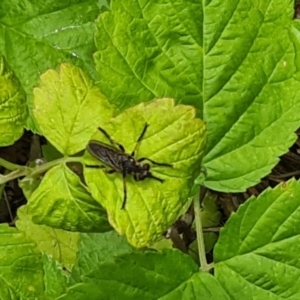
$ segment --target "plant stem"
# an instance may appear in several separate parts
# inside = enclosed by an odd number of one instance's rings
[[[5,167],[10,166],[14,168],[13,171],[10,167],[11,172],[6,175],[1,175],[0,173],[0,185],[17,178],[26,176],[30,177],[34,177],[45,172],[50,169],[60,164],[71,162],[82,162],[82,157],[64,157],[44,164],[36,167],[32,168],[29,167],[16,165],[1,159],[0,160],[0,165],[5,166]]]
[[[35,176],[45,172],[50,169],[57,165],[69,162],[81,162],[83,158],[79,157],[64,157],[44,164],[36,167],[31,170],[30,176],[34,177]]]
[[[7,182],[17,178],[22,177],[27,175],[27,170],[22,167],[22,169],[17,170],[13,171],[6,175],[0,175],[0,184],[5,184]]]
[[[204,239],[202,227],[201,216],[200,211],[201,213],[199,194],[200,196],[200,186],[197,194],[195,195],[194,200],[195,223],[196,224],[197,238],[198,249],[200,262],[200,269],[203,271],[207,272],[211,268],[208,264],[206,258]]]
[[[23,167],[23,166],[18,165],[5,160],[2,158],[0,158],[0,166],[4,167],[4,168],[9,170],[12,171],[17,170]]]

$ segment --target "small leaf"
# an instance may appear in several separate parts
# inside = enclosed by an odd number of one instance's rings
[[[86,188],[81,182],[78,176],[71,171],[66,165],[58,165],[47,172],[44,177],[38,188],[34,191],[29,200],[28,207],[28,213],[32,215],[33,222],[37,224],[44,224],[56,228],[73,231],[94,232],[101,232],[110,230],[110,226],[107,222],[106,214],[102,207],[91,197]]]
[[[137,299],[150,300],[198,299],[213,300],[219,299],[228,300],[229,298],[214,277],[204,272],[199,272],[198,267],[189,256],[183,254],[176,250],[166,250],[159,252],[151,251],[127,254],[115,258],[114,262],[109,262],[98,265],[93,271],[83,277],[83,283],[75,285],[68,290],[67,294],[58,299],[65,300],[73,299],[82,300],[86,299],[87,294],[89,300],[108,299],[120,299],[133,300]]]
[[[161,163],[172,164],[173,167],[151,165],[151,172],[159,178],[165,180],[163,183],[150,178],[137,182],[130,176],[126,176],[127,202],[125,209],[121,210],[124,197],[122,178],[122,173],[108,174],[100,169],[85,168],[84,172],[86,181],[94,198],[98,200],[108,211],[109,221],[119,234],[125,234],[131,244],[137,247],[142,247],[151,244],[159,239],[164,231],[171,226],[178,217],[183,206],[189,203],[195,177],[199,174],[205,141],[205,125],[202,120],[195,118],[195,109],[190,106],[179,105],[174,107],[174,100],[165,98],[156,100],[148,104],[141,104],[125,111],[105,125],[105,129],[115,141],[123,145],[128,153],[132,152],[146,122],[149,126],[136,152],[136,158],[146,157]],[[98,132],[91,138],[109,144],[109,142],[101,132]],[[102,164],[97,159],[91,160],[87,155],[86,160],[87,164]]]
[[[40,299],[40,296],[44,293],[43,270],[42,257],[37,248],[36,244],[32,241],[24,236],[25,235],[14,228],[1,224],[0,227],[0,299],[6,300],[11,299],[13,300],[18,299]]]
[[[20,138],[23,133],[26,120],[27,116],[26,97],[25,93],[17,78],[9,68],[7,64],[2,56],[0,56],[0,123],[0,145],[5,146],[13,144],[16,140]]]
[[[33,113],[41,132],[51,143],[57,149],[62,153],[66,155],[72,155],[84,149],[90,137],[95,131],[98,126],[108,120],[113,115],[113,108],[99,90],[92,82],[90,78],[80,69],[67,63],[61,65],[59,73],[54,70],[49,70],[41,75],[40,87],[34,89],[34,104]]]
[[[38,248],[41,252],[51,256],[65,267],[70,269],[74,264],[76,260],[77,245],[79,237],[79,233],[69,232],[64,230],[56,229],[49,227],[45,225],[38,225],[34,224],[31,220],[31,216],[28,212],[27,206],[24,206],[18,209],[18,219],[16,223],[16,227],[26,236],[31,239],[37,243]]]
[[[299,258],[300,248],[300,228],[299,224],[300,214],[300,182],[294,180],[279,185],[274,189],[268,189],[257,198],[251,198],[244,204],[240,206],[236,214],[232,215],[221,232],[214,253],[216,278],[230,295],[230,299],[242,300],[281,299],[300,299],[300,262]]]

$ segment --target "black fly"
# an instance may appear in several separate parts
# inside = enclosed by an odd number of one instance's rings
[[[109,141],[111,145],[98,141],[94,140],[89,141],[87,148],[90,154],[99,160],[103,163],[112,168],[108,171],[105,166],[98,166],[88,165],[85,167],[100,168],[105,169],[107,173],[111,174],[117,172],[122,173],[123,181],[123,186],[124,196],[122,205],[122,209],[124,209],[126,204],[127,196],[126,183],[125,179],[127,174],[132,174],[135,181],[141,181],[147,178],[151,178],[161,182],[163,184],[164,180],[154,176],[150,171],[150,164],[146,163],[142,164],[140,163],[146,160],[150,162],[155,165],[161,166],[172,167],[172,164],[159,163],[152,160],[148,158],[144,157],[137,159],[134,156],[138,146],[143,137],[144,136],[149,125],[145,124],[142,132],[136,143],[134,149],[131,154],[126,153],[124,147],[120,144],[113,140],[105,130],[99,127],[99,129]]]

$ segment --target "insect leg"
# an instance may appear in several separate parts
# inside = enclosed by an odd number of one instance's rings
[[[113,169],[109,169],[111,170],[105,170],[106,173],[111,174],[115,173],[117,171]]]
[[[126,180],[125,181],[126,175],[126,170],[124,169],[122,173],[123,181],[123,201],[121,209],[123,209],[121,210],[125,209],[125,207],[127,199],[127,195]]]
[[[146,123],[141,134],[140,135],[132,152],[131,155],[131,156],[135,156],[134,155],[138,147],[140,142],[144,136],[149,125],[149,124]]]
[[[108,133],[103,129],[100,127],[98,127],[98,130],[101,131],[110,142],[111,144],[116,146],[119,147],[122,152],[125,153],[125,150],[123,146],[112,139]]]
[[[137,162],[141,162],[147,160],[151,162],[151,163],[155,165],[161,166],[174,167],[170,164],[164,163],[159,163],[148,158],[144,157],[139,159],[138,158]]]
[[[151,178],[156,180],[162,183],[166,180],[157,177],[152,174],[153,173],[148,172],[147,175],[148,176],[140,176],[140,178],[137,174],[133,174],[133,177],[135,181],[141,181],[146,179],[147,178]]]
[[[101,169],[105,169],[105,166],[95,165],[85,165],[85,167],[90,168],[96,168]]]
[[[150,178],[154,179],[162,183],[166,180],[162,179],[161,179],[155,176],[150,173],[149,173],[147,177]]]
[[[113,169],[108,170],[105,166],[95,165],[85,165],[85,167],[90,168],[104,169],[105,173],[112,174],[116,172],[116,171],[117,170]]]

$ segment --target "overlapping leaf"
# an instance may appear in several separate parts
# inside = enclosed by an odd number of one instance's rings
[[[93,199],[86,188],[81,182],[79,177],[75,174],[66,166],[62,164],[55,167],[47,172],[39,186],[32,194],[29,199],[28,208],[28,213],[32,216],[32,220],[37,224],[44,224],[56,228],[73,231],[94,232],[103,232],[110,229],[105,212],[98,202]]]
[[[136,158],[146,157],[158,162],[172,164],[173,168],[152,165],[151,172],[159,178],[165,180],[163,183],[149,178],[143,181],[135,182],[131,175],[126,179],[127,193],[127,203],[125,209],[121,210],[124,195],[121,173],[107,174],[104,170],[85,168],[85,177],[92,194],[108,211],[109,221],[120,234],[125,234],[131,244],[140,247],[150,244],[160,238],[162,234],[177,218],[184,205],[188,203],[195,177],[199,173],[205,142],[205,126],[202,120],[195,118],[195,109],[190,106],[179,105],[174,107],[174,100],[165,98],[156,100],[147,105],[141,104],[125,111],[105,125],[105,129],[113,139],[124,146],[127,153],[131,153],[146,123],[150,125],[136,152]],[[99,131],[92,139],[100,140],[105,143],[110,143]],[[87,164],[101,165],[100,161],[88,159]]]
[[[231,297],[230,299],[242,300],[281,299],[300,299],[300,262],[299,258],[300,248],[300,229],[299,225],[300,213],[300,183],[294,180],[278,185],[274,190],[269,189],[257,198],[249,200],[239,208],[238,212],[231,217],[222,231],[214,253],[216,278]]]

